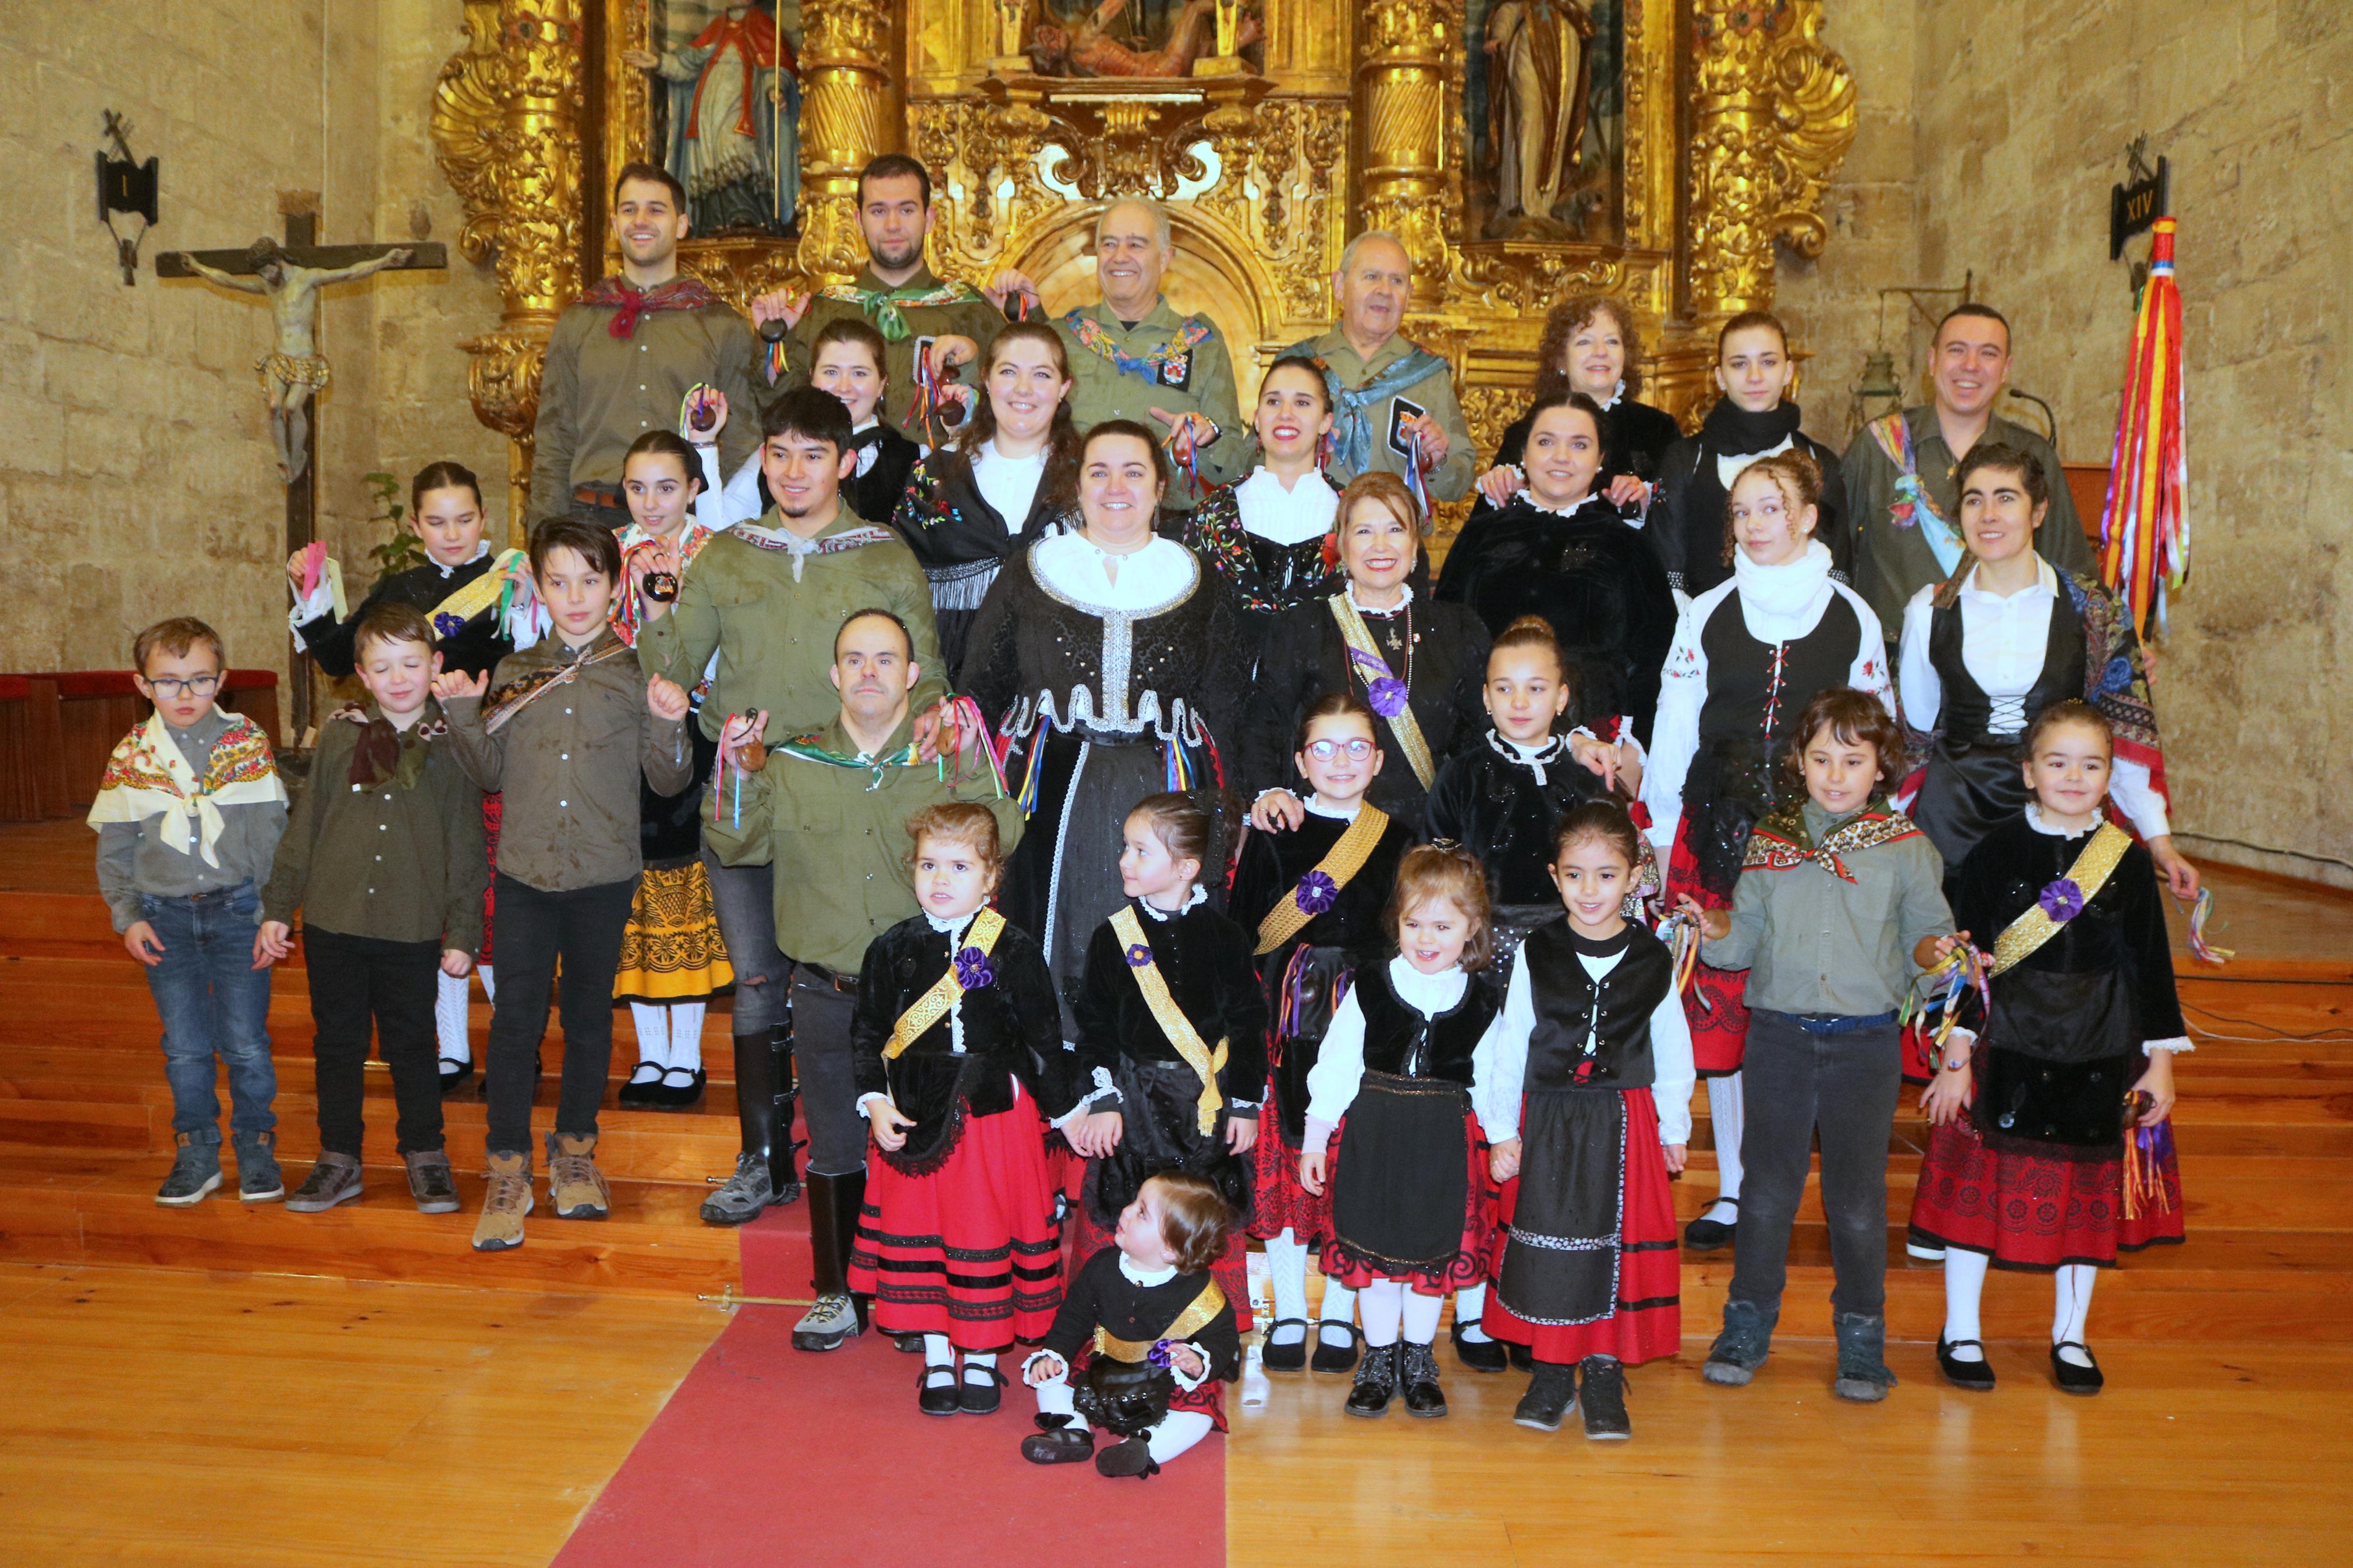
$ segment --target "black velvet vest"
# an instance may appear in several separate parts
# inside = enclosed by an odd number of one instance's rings
[[[1736,590],[1720,602],[1701,632],[1702,646],[1708,661],[1708,695],[1700,718],[1700,747],[1736,738],[1761,740],[1766,757],[1778,756],[1803,708],[1822,689],[1847,685],[1861,640],[1861,626],[1848,599],[1836,592],[1814,629],[1793,642],[1777,645],[1760,641],[1747,630]]]
[[[1468,1087],[1472,1079],[1472,1052],[1500,1007],[1492,987],[1474,976],[1461,1000],[1449,1011],[1430,1018],[1398,998],[1389,978],[1386,963],[1368,963],[1357,971],[1354,992],[1365,1020],[1364,1064],[1366,1070],[1398,1077],[1441,1079]]]
[[[1626,950],[1615,967],[1597,984],[1578,959],[1579,949],[1600,956],[1616,944],[1582,942],[1563,916],[1529,934],[1519,961],[1528,966],[1536,1023],[1529,1043],[1525,1084],[1529,1090],[1562,1090],[1588,1088],[1615,1089],[1650,1087],[1654,1076],[1650,1034],[1650,1016],[1672,985],[1672,963],[1667,948],[1648,931],[1630,924],[1621,937]]]

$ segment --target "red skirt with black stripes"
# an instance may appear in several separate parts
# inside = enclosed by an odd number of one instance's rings
[[[1045,1337],[1063,1300],[1061,1244],[1054,1187],[1036,1105],[1025,1095],[1007,1112],[967,1118],[955,1147],[937,1171],[920,1177],[907,1175],[881,1156],[872,1159],[848,1277],[852,1290],[872,1295],[874,1322],[887,1333],[944,1333],[960,1352],[997,1352]]]
[[[1741,1071],[1750,1014],[1744,1000],[1749,972],[1717,969],[1702,962],[1694,964],[1693,981],[1682,999],[1691,1033],[1694,1067],[1700,1078],[1732,1075]],[[1730,899],[1713,894],[1702,885],[1698,859],[1691,846],[1688,819],[1678,826],[1666,873],[1663,906],[1672,910],[1682,895],[1689,894],[1705,909],[1729,908]]]
[[[1681,1347],[1680,1291],[1681,1245],[1652,1095],[1648,1088],[1621,1090],[1626,1110],[1616,1300],[1609,1315],[1583,1323],[1556,1324],[1525,1321],[1504,1305],[1501,1289],[1489,1289],[1482,1326],[1494,1339],[1528,1346],[1536,1361],[1571,1364],[1589,1355],[1613,1356],[1629,1366],[1672,1355]],[[1503,1184],[1497,1241],[1489,1277],[1500,1278],[1519,1195],[1518,1177]]]

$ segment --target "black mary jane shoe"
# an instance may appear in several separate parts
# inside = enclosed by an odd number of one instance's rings
[[[630,1078],[617,1091],[615,1101],[619,1108],[631,1110],[645,1109],[658,1105],[664,1079],[664,1070],[659,1063],[640,1061]],[[651,1077],[639,1077],[650,1068]]]
[[[961,1412],[971,1415],[990,1415],[997,1412],[1001,1403],[1001,1391],[1008,1382],[1007,1376],[994,1366],[985,1368],[967,1364],[961,1369],[959,1376],[959,1396]],[[985,1381],[975,1382],[975,1373],[980,1373]]]
[[[1504,1342],[1491,1339],[1481,1341],[1467,1341],[1462,1327],[1459,1322],[1451,1329],[1451,1335],[1457,1357],[1463,1366],[1475,1373],[1498,1374],[1506,1371],[1510,1364],[1509,1351]]]
[[[2079,1366],[2064,1359],[2060,1352],[2068,1347],[2081,1351],[2087,1359],[2093,1358],[2088,1347],[2080,1342],[2065,1341],[2053,1345],[2051,1354],[2052,1373],[2054,1384],[2062,1392],[2080,1395],[2097,1394],[2104,1387],[2104,1376],[2094,1360],[2090,1366]]]
[[[1082,1462],[1094,1454],[1094,1441],[1090,1426],[1071,1417],[1038,1415],[1041,1430],[1024,1438],[1019,1447],[1023,1458],[1033,1464],[1049,1465]],[[1058,1425],[1044,1425],[1050,1421]]]
[[[1099,1473],[1107,1478],[1133,1477],[1138,1479],[1146,1479],[1158,1472],[1161,1467],[1150,1455],[1148,1442],[1145,1437],[1134,1436],[1095,1454],[1095,1466]]]
[[[1304,1319],[1279,1319],[1271,1323],[1262,1349],[1262,1366],[1269,1372],[1296,1372],[1306,1368],[1308,1355],[1307,1343],[1313,1327]],[[1278,1343],[1273,1337],[1278,1331],[1294,1325],[1303,1331],[1302,1339],[1291,1343]]]
[[[893,1335],[894,1349],[901,1353],[915,1354],[919,1355],[924,1352],[924,1336],[920,1332]]]
[[[919,1409],[924,1414],[932,1415],[953,1415],[964,1408],[956,1367],[927,1365],[919,1374]],[[935,1374],[945,1378],[944,1382],[935,1384],[931,1380]]]
[[[1997,1385],[1997,1379],[1981,1342],[1973,1339],[1949,1342],[1940,1338],[1936,1348],[1936,1359],[1941,1373],[1947,1382],[1958,1388],[1978,1392],[1990,1391]],[[1965,1345],[1978,1349],[1980,1359],[1973,1362],[1959,1359],[1953,1353]]]
[[[1318,1324],[1313,1336],[1314,1346],[1308,1363],[1313,1372],[1342,1374],[1353,1371],[1358,1363],[1363,1335],[1352,1321],[1324,1320]],[[1345,1346],[1334,1346],[1324,1341],[1323,1331],[1334,1327],[1344,1329],[1351,1338]]]
[[[1719,1198],[1711,1202],[1709,1207],[1685,1227],[1683,1240],[1686,1247],[1696,1252],[1717,1252],[1735,1244],[1737,1220],[1729,1223],[1715,1221],[1705,1216],[1716,1204],[1728,1204],[1737,1209],[1737,1198]]]
[[[665,1068],[663,1075],[648,1097],[647,1103],[650,1109],[672,1112],[687,1110],[702,1100],[705,1090],[706,1076],[703,1069]]]
[[[438,1060],[439,1093],[445,1099],[460,1089],[471,1079],[475,1069],[472,1061],[442,1057]]]

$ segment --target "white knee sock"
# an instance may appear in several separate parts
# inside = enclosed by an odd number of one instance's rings
[[[1356,1317],[1358,1293],[1326,1277],[1318,1313],[1319,1321],[1335,1324],[1351,1324]],[[1319,1338],[1336,1348],[1347,1348],[1352,1342],[1352,1336],[1344,1329],[1335,1327],[1321,1330]]]
[[[1073,1397],[1067,1373],[1035,1385],[1034,1390],[1039,1415],[1069,1417],[1076,1424]],[[925,1336],[927,1342],[935,1337],[945,1342],[945,1336]]]
[[[1491,1340],[1482,1325],[1487,1286],[1483,1283],[1459,1289],[1455,1296],[1455,1322],[1465,1341],[1474,1343],[1487,1342]]]
[[[2098,1270],[2091,1265],[2069,1265],[2059,1268],[2054,1277],[2054,1318],[2052,1334],[2053,1345],[2068,1341],[2084,1344],[2088,1310]],[[2059,1353],[2072,1364],[2087,1366],[2093,1363],[2080,1352],[2071,1349]]]
[[[1989,1261],[1986,1255],[1957,1248],[1947,1248],[1943,1263],[1947,1308],[1943,1336],[1948,1345],[1965,1340],[1981,1340],[1980,1301]],[[1975,1345],[1954,1352],[1956,1360],[1982,1361],[1982,1352]]]
[[[438,1057],[462,1061],[471,1061],[469,1026],[470,983],[467,978],[441,973],[438,975],[435,1014]]]
[[[476,967],[475,972],[481,983],[486,1001],[494,1002],[494,983],[493,965],[488,963],[480,963]]]
[[[1267,1280],[1272,1301],[1272,1317],[1277,1321],[1307,1319],[1306,1282],[1307,1247],[1294,1239],[1293,1232],[1287,1227],[1280,1236],[1264,1242],[1267,1263]],[[1285,1328],[1280,1343],[1297,1344],[1304,1338],[1303,1331]]]
[[[650,1063],[658,1067],[667,1067],[670,1032],[668,1008],[662,1005],[632,1001],[630,1007],[637,1040],[640,1065]]]
[[[1402,1290],[1401,1334],[1404,1340],[1413,1344],[1429,1345],[1433,1342],[1445,1297],[1439,1295],[1426,1295],[1413,1290]]]
[[[1740,1195],[1743,1173],[1740,1152],[1745,1116],[1742,1075],[1737,1073],[1706,1079],[1712,1127],[1719,1172],[1719,1199],[1705,1216],[1720,1224],[1735,1223],[1738,1210],[1720,1200],[1736,1199]]]
[[[955,1354],[949,1337],[940,1333],[926,1333],[922,1336],[926,1368],[954,1368],[955,1362]]]
[[[994,1381],[988,1374],[995,1369],[998,1358],[997,1352],[965,1352],[963,1357],[964,1381],[985,1385]],[[926,1335],[928,1365],[928,1342],[933,1336]],[[979,1377],[972,1375],[976,1372],[980,1373]]]
[[[671,1004],[669,1008],[668,1052],[667,1066],[673,1070],[700,1071],[702,1066],[702,1037],[707,1004],[697,1001]]]
[[[1395,1343],[1398,1337],[1403,1314],[1405,1289],[1401,1283],[1394,1280],[1375,1280],[1359,1292],[1359,1305],[1366,1345],[1380,1348]]]
[[[1213,1429],[1212,1418],[1203,1412],[1175,1410],[1150,1430],[1147,1441],[1148,1451],[1154,1460],[1164,1465],[1195,1446]]]

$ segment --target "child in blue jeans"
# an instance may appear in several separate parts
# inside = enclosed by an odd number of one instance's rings
[[[155,710],[113,749],[88,820],[98,832],[97,870],[100,888],[128,952],[143,964],[162,1022],[166,1076],[174,1099],[175,1163],[155,1196],[163,1206],[193,1206],[222,1184],[216,1058],[227,1064],[240,1198],[252,1204],[283,1197],[282,1177],[274,1155],[276,1081],[266,1027],[271,984],[259,940],[259,888],[268,881],[287,816],[287,798],[268,739],[251,721],[215,704],[227,662],[219,634],[201,620],[176,616],[146,628],[134,639],[135,684]]]

